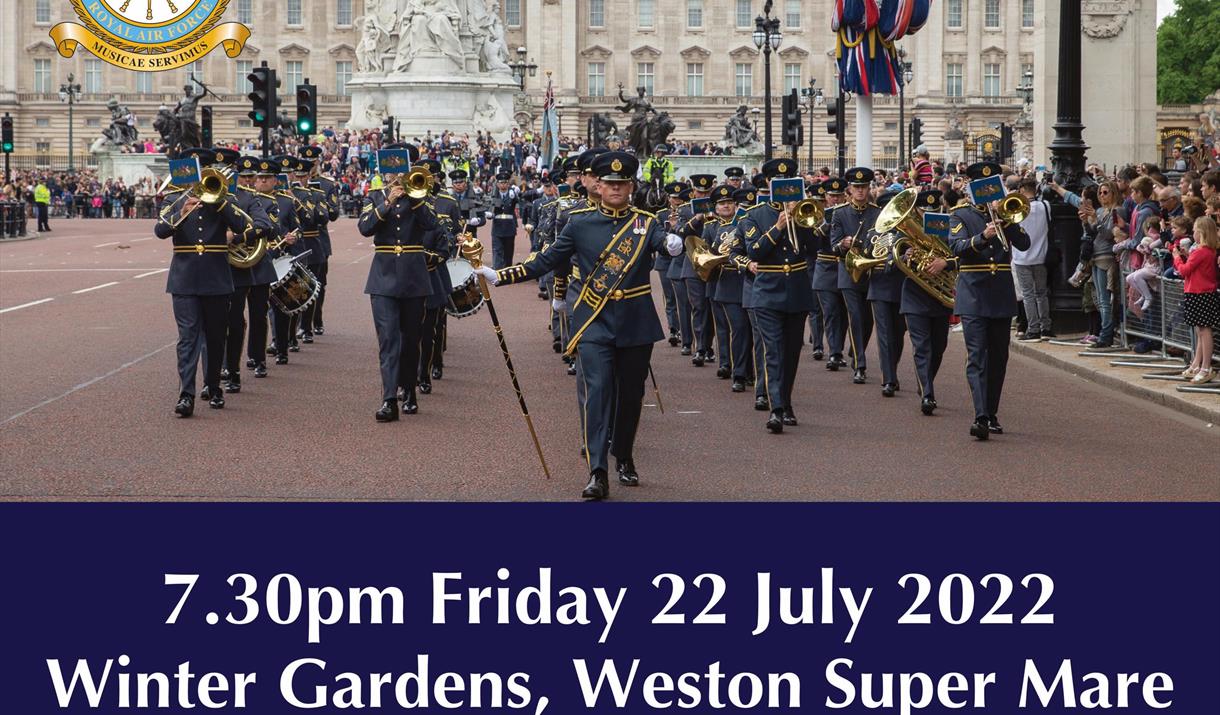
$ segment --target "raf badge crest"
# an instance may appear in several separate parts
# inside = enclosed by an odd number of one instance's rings
[[[141,71],[163,71],[190,65],[220,46],[230,58],[238,57],[251,32],[246,26],[236,22],[218,23],[230,0],[150,0],[134,3],[130,0],[69,0],[81,23],[65,22],[56,25],[49,31],[59,53],[66,58],[72,57],[79,46],[98,58],[120,68]]]

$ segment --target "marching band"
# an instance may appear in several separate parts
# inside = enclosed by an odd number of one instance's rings
[[[875,328],[884,398],[899,392],[898,366],[909,338],[923,416],[937,410],[935,386],[954,314],[960,318],[967,354],[966,373],[975,412],[968,433],[980,441],[1003,432],[998,416],[1008,357],[1010,320],[1016,313],[1010,256],[1030,243],[1019,225],[1024,209],[1013,196],[945,208],[940,191],[908,189],[871,199],[872,169],[854,166],[843,176],[805,184],[791,158],[768,160],[749,180],[741,167],[647,188],[638,181],[640,165],[634,154],[598,147],[558,161],[539,190],[518,190],[504,174],[486,196],[472,188],[459,154],[421,162],[416,146],[398,143],[382,151],[402,155],[402,161],[379,160],[381,184],[366,196],[357,221],[360,234],[372,239],[373,255],[365,287],[377,335],[382,392],[376,422],[392,422],[418,412],[417,392],[427,394],[442,374],[447,315],[467,316],[491,301],[486,286],[533,282],[549,303],[552,342],[566,372],[575,377],[581,455],[590,470],[582,498],[599,501],[609,495],[609,456],[621,486],[640,484],[633,449],[656,343],[665,340],[698,367],[712,361],[733,394],[754,388],[754,408],[768,413],[764,429],[775,434],[799,425],[792,395],[809,323],[814,357],[832,372],[851,365],[853,383],[867,384],[866,349]],[[178,326],[179,417],[193,414],[197,364],[204,358],[204,399],[219,410],[226,394],[240,392],[242,344],[255,377],[266,377],[265,355],[275,354],[278,366],[324,331],[321,314],[332,244],[328,225],[340,215],[336,183],[320,173],[321,149],[306,146],[299,157],[244,157],[225,149],[191,149],[203,169],[196,184],[168,191],[154,233],[173,242],[167,287]],[[510,264],[520,216],[530,239],[530,254],[520,263]],[[482,266],[477,227],[491,222],[492,266]],[[968,167],[971,180],[998,176],[1001,167],[985,162]],[[517,379],[493,308],[491,312],[514,383]],[[651,273],[657,272],[661,295],[653,296]],[[268,313],[275,330],[267,347]]]

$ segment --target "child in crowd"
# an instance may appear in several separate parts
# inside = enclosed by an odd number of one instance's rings
[[[1136,249],[1142,260],[1141,266],[1126,276],[1127,287],[1134,290],[1131,301],[1138,317],[1142,317],[1142,312],[1151,306],[1153,289],[1149,282],[1158,279],[1161,273],[1161,266],[1156,251],[1162,247],[1160,218],[1150,217],[1144,222],[1144,235]]]
[[[1169,259],[1164,262],[1164,277],[1176,279],[1182,278],[1177,272],[1172,259],[1172,253],[1180,243],[1185,242],[1187,250],[1189,248],[1194,221],[1186,216],[1177,216],[1170,221],[1171,231],[1168,248],[1170,252]]]
[[[1211,365],[1213,349],[1213,330],[1220,327],[1220,293],[1217,288],[1220,283],[1220,271],[1217,266],[1217,252],[1220,248],[1220,233],[1214,220],[1208,217],[1201,217],[1195,221],[1193,228],[1195,244],[1191,249],[1183,248],[1184,240],[1175,245],[1174,258],[1175,266],[1184,279],[1184,316],[1187,323],[1194,327],[1195,335],[1194,356],[1192,364],[1181,374],[1195,384],[1209,383],[1217,374]]]

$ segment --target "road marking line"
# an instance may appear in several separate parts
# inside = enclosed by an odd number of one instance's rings
[[[125,363],[106,373],[79,384],[60,395],[50,398],[0,421],[0,426],[4,425],[29,413],[58,401],[94,384],[114,375],[127,368],[135,365],[162,352],[167,349],[176,345],[176,340]]]
[[[136,239],[134,239],[127,242],[131,243],[140,242],[144,241],[153,240],[157,236],[152,236],[148,237]]]
[[[72,295],[77,295],[85,293],[112,286],[119,284],[117,281],[110,282],[87,288],[74,291],[72,291]]]
[[[137,279],[161,273],[166,272],[170,269],[167,268],[158,269],[139,274],[140,275],[133,276],[133,279]]]
[[[2,309],[0,309],[0,314],[1,314],[13,311],[52,301],[54,298],[45,298],[42,299],[22,304]]]
[[[146,271],[151,270],[151,267],[129,267],[125,268],[53,268],[31,269],[0,269],[0,274],[7,273],[31,273],[54,272],[123,272]]]
[[[114,241],[95,245],[93,248],[99,248],[117,245],[122,241]]]
[[[703,412],[699,411],[678,411],[677,414],[681,415],[700,414]]]

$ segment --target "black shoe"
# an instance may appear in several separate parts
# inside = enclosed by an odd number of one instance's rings
[[[589,482],[582,492],[581,497],[586,500],[602,500],[608,497],[609,486],[606,471],[599,469],[593,471],[590,475]]]
[[[729,379],[731,375],[730,369],[726,367],[721,367],[716,370],[716,375],[718,379]]]
[[[375,414],[375,418],[377,422],[387,422],[398,421],[399,417],[399,412],[396,400],[385,400],[380,408]]]
[[[306,344],[312,344],[314,341],[313,337],[313,333],[307,332],[302,335],[301,341]]]
[[[694,355],[691,362],[694,366],[699,367],[704,366],[705,362],[705,357],[703,353],[699,352]]]
[[[540,289],[538,292],[538,297],[540,300],[544,300],[548,298],[547,291],[546,293],[545,289]]]
[[[267,377],[267,368],[265,363],[257,363],[255,367],[253,373],[255,378],[263,378]]]
[[[256,367],[257,363],[255,359],[251,358],[246,361],[246,367],[251,369]]]
[[[218,388],[217,388],[214,395],[209,399],[209,407],[213,409],[223,409],[225,405],[225,401],[223,396],[223,392]]]
[[[1021,336],[1017,337],[1019,342],[1039,342],[1042,340],[1042,336],[1040,332],[1028,332]]]
[[[767,396],[757,396],[754,405],[754,409],[758,411],[764,411],[769,410],[769,402]]]
[[[183,393],[180,397],[173,411],[181,418],[187,418],[193,416],[194,404],[194,399],[193,395]]]
[[[618,480],[623,486],[634,487],[639,485],[639,476],[634,466],[632,458],[620,461],[616,459],[616,470],[618,474]]]
[[[812,356],[815,361],[820,361],[824,359],[824,351],[820,348],[815,348],[813,351]]]
[[[715,354],[713,350],[707,350],[704,354],[705,360],[709,362],[713,361]]]
[[[885,383],[882,388],[882,393],[883,397],[889,398],[894,396],[898,389],[897,385],[893,383]]]
[[[443,366],[433,366],[431,373],[431,378],[434,380],[439,380],[443,378]]]
[[[783,416],[781,410],[773,410],[766,423],[766,429],[775,434],[779,434],[783,432]]]
[[[418,384],[418,389],[419,393],[424,394],[431,394],[432,390],[432,385],[430,381],[424,380],[420,380]]]
[[[798,426],[798,421],[791,406],[783,409],[782,421],[785,426]]]
[[[1055,339],[1058,337],[1056,333],[1051,330],[1045,330],[1041,332],[1043,339]]]
[[[993,434],[1004,434],[1003,429],[995,416],[988,417],[987,423],[989,432]]]
[[[840,367],[839,360],[832,356],[825,364],[825,369],[828,371],[838,371]]]
[[[676,346],[679,344],[680,340],[676,333],[671,332],[668,339],[669,346]]]
[[[690,346],[682,346],[680,353],[683,356],[689,356],[693,353]]]
[[[1089,347],[1092,349],[1111,348],[1114,346],[1114,342],[1112,340],[1110,341],[1102,342],[1100,341]]]
[[[233,394],[240,393],[241,389],[241,382],[239,373],[232,373],[229,381],[225,384],[224,391],[227,393]]]
[[[848,363],[841,355],[833,357],[836,367],[835,369],[847,367]]]
[[[921,401],[921,412],[927,416],[931,416],[938,406],[936,401],[933,397],[924,396]]]
[[[205,386],[200,392],[199,396],[201,400],[209,400],[211,396],[211,392],[209,387]]]
[[[573,361],[567,364],[566,373],[570,376],[575,376],[577,372],[577,367],[575,361]]]
[[[287,355],[277,355],[275,362],[276,365],[286,365],[289,361]]]
[[[980,441],[986,441],[989,437],[990,434],[987,420],[984,418],[978,418],[971,426],[969,431],[971,435]]]
[[[745,391],[746,387],[743,381],[739,380],[734,380],[731,386],[731,391],[735,393],[740,393]]]
[[[324,334],[324,329],[323,325],[319,323],[315,325],[313,333],[320,336]]]
[[[402,405],[402,413],[408,415],[413,415],[418,413],[417,397],[415,392],[413,391],[407,393]]]
[[[867,381],[865,368],[859,368],[854,371],[852,380],[854,384],[865,384]]]
[[[293,343],[288,346],[288,351],[294,353],[300,352],[300,347],[297,343]]]
[[[221,369],[220,378],[222,381],[226,381],[230,378],[231,374],[230,370],[226,367]]]
[[[273,355],[277,353],[277,348],[274,342],[268,346],[266,350],[266,354]]]
[[[555,353],[562,353],[562,345],[560,339],[554,339],[552,343],[552,348]]]

